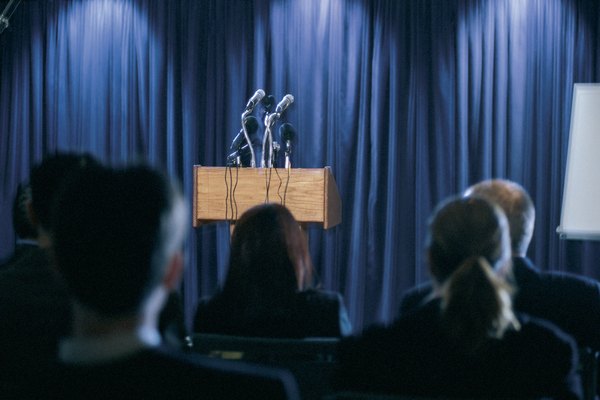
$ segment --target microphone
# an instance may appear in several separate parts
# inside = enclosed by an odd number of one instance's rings
[[[0,16],[0,34],[7,28],[9,27],[9,19],[2,14]]]
[[[278,115],[279,114],[283,113],[294,101],[294,97],[290,94],[286,94],[277,106],[275,111]]]
[[[264,115],[269,114],[271,110],[275,104],[275,99],[273,95],[266,95],[261,101],[261,103]]]
[[[263,154],[263,158],[262,163],[263,167],[272,167],[273,153],[273,144],[271,132],[271,128],[280,117],[283,112],[293,103],[294,97],[290,94],[286,94],[277,106],[274,113],[265,116],[265,134],[264,134],[262,150]],[[266,155],[267,145],[267,141],[269,142],[268,157]]]
[[[11,25],[9,21],[12,16],[20,4],[21,0],[17,1],[16,5],[11,9],[12,6],[14,2],[14,0],[10,0],[0,14],[0,34]]]
[[[280,126],[279,133],[281,139],[285,144],[286,142],[286,146],[291,145],[291,141],[295,139],[296,134],[296,130],[291,123],[285,123]]]
[[[245,165],[249,165],[250,161],[251,152],[250,151],[250,147],[247,143],[242,146],[229,154],[226,159],[226,166],[231,167],[242,167]]]
[[[253,116],[249,116],[244,120],[244,124],[248,133],[249,137],[251,137],[257,132],[259,125],[257,118]],[[239,150],[242,145],[246,142],[246,140],[243,127],[238,134],[234,138],[230,147],[230,151],[235,151]]]
[[[265,117],[265,126],[273,126],[276,121],[280,118],[282,113],[294,102],[294,97],[290,94],[286,94],[283,98],[278,104],[276,108],[274,113],[270,114]]]
[[[249,111],[251,112],[260,101],[265,97],[265,91],[259,88],[249,100],[246,106],[246,107],[245,111]]]
[[[285,123],[280,126],[279,133],[281,139],[285,144],[286,148],[285,149],[285,168],[291,168],[291,162],[292,142],[296,136],[296,130],[291,123]]]

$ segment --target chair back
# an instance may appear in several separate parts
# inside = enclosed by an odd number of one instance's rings
[[[598,372],[599,352],[598,352],[586,347],[579,347],[579,361],[578,372],[580,376],[583,390],[583,400],[595,400],[598,386]]]
[[[339,338],[312,338],[298,339],[243,337],[238,336],[198,333],[191,336],[192,346],[192,352],[210,357],[255,363],[287,369],[291,371],[297,380],[303,399],[319,399],[328,394],[332,393],[331,378],[336,366],[336,351]]]

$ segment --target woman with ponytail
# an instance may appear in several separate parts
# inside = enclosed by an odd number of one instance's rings
[[[456,197],[439,204],[430,221],[427,248],[428,267],[434,286],[434,292],[421,307],[403,316],[389,327],[373,327],[359,337],[344,340],[339,347],[339,369],[336,379],[337,389],[425,396],[441,396],[457,398],[526,398],[549,397],[557,399],[581,399],[580,382],[575,373],[576,353],[573,340],[549,323],[513,313],[511,301],[512,289],[506,279],[510,274],[510,241],[506,218],[500,209],[482,199],[474,197],[460,198]]]

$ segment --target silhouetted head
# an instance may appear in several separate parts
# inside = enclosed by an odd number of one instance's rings
[[[520,256],[525,256],[533,234],[535,219],[535,209],[532,201],[526,190],[520,185],[511,181],[500,179],[493,179],[480,182],[472,186],[465,191],[465,196],[475,196],[482,197],[489,201],[498,205],[504,212],[507,218],[510,231],[512,254]]]
[[[256,206],[246,211],[237,222],[233,233],[228,275],[224,287],[224,292],[243,293],[249,296],[258,296],[262,297],[277,296],[282,293],[293,293],[308,288],[312,283],[312,267],[305,237],[299,225],[289,210],[281,205],[272,203]]]
[[[58,268],[77,302],[98,313],[107,316],[124,316],[138,313],[150,293],[164,282],[174,256],[179,254],[187,223],[186,206],[180,193],[165,176],[151,168],[142,165],[116,170],[105,168],[89,169],[68,181],[57,208],[54,233],[54,251]]]
[[[442,319],[444,328],[454,342],[468,352],[474,352],[490,338],[501,338],[507,329],[518,329],[519,325],[512,311],[511,296],[512,288],[496,272],[510,265],[510,256],[509,233],[506,218],[500,208],[482,198],[474,197],[454,197],[438,206],[430,221],[428,251],[431,275],[436,284],[437,294],[441,297]]]
[[[484,257],[493,269],[499,269],[506,265],[510,258],[509,235],[506,218],[501,210],[483,198],[468,197],[464,198],[455,197],[439,204],[430,220],[427,246],[431,276],[440,286],[467,258],[476,257]]]
[[[59,153],[47,156],[31,170],[30,176],[31,198],[31,203],[33,222],[47,232],[51,232],[52,228],[51,224],[53,220],[52,215],[57,196],[61,189],[64,180],[72,174],[75,174],[87,168],[100,166],[98,162],[94,157],[89,154],[71,153]]]

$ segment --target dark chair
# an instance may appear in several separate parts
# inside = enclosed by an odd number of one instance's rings
[[[399,395],[394,395],[371,393],[365,392],[343,391],[345,392],[337,392],[333,394],[327,395],[321,400],[429,400],[422,397],[415,397]],[[437,398],[436,400],[445,400],[443,399]]]
[[[331,393],[330,379],[336,365],[336,350],[339,339],[335,338],[315,338],[297,339],[263,338],[208,334],[193,334],[191,338],[192,346],[190,351],[210,357],[233,360],[240,360],[288,369],[293,373],[299,385],[303,399],[320,399],[324,396]]]
[[[585,347],[579,348],[579,361],[578,372],[580,376],[583,390],[583,400],[592,400],[596,399],[598,387],[597,383],[599,370],[598,368],[599,356],[599,352],[590,349]]]
[[[345,391],[343,392],[337,392],[323,397],[322,400],[487,400],[484,398],[469,398],[471,399],[459,398],[461,399],[440,396],[430,397],[403,395],[384,394],[364,392]],[[552,400],[554,399],[542,398],[533,398],[529,399],[519,399],[522,400]],[[516,400],[513,398],[494,398],[494,400]]]

